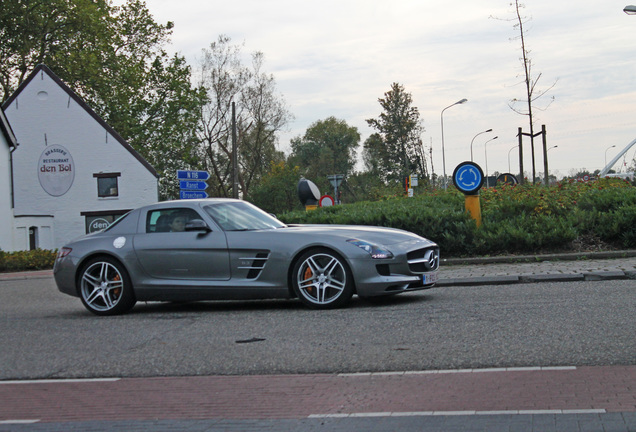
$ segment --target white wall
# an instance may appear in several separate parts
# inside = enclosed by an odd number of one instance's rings
[[[11,206],[11,193],[10,148],[3,134],[0,132],[0,249],[4,251],[13,251],[12,231],[13,225],[13,214]]]
[[[59,248],[69,241],[85,233],[85,219],[81,212],[121,210],[132,209],[158,200],[157,177],[126,148],[126,144],[119,141],[76,100],[49,75],[48,68],[36,70],[36,75],[23,87],[5,108],[5,112],[20,145],[13,154],[13,167],[15,204],[14,213],[16,222],[16,245],[21,249],[25,247],[23,228],[37,225],[41,248]],[[68,191],[58,196],[54,196],[47,192],[53,181],[44,179],[41,184],[39,177],[42,153],[53,146],[61,146],[68,151],[72,160],[71,168],[75,176]],[[98,198],[97,180],[93,175],[100,172],[121,173],[118,179],[119,196],[110,198]]]

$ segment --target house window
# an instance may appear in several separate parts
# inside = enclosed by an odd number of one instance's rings
[[[116,197],[119,195],[118,190],[118,178],[122,173],[101,173],[92,175],[97,179],[97,183],[98,197]]]
[[[83,212],[79,213],[85,218],[85,230],[86,234],[97,232],[107,228],[114,222],[122,216],[129,212],[129,210],[112,210],[110,211],[97,211]]]

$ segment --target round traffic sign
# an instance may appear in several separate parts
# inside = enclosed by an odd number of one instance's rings
[[[500,174],[497,178],[496,182],[511,185],[517,185],[518,181],[516,177],[512,174],[508,173],[503,173],[505,174]]]
[[[332,206],[336,203],[335,202],[334,198],[328,195],[324,195],[320,198],[319,203],[320,207]]]
[[[457,189],[467,195],[476,195],[482,186],[485,179],[481,167],[475,163],[471,162],[463,162],[456,167],[453,174],[453,182]]]

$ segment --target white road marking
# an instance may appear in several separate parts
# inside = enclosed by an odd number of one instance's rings
[[[510,410],[488,411],[430,411],[408,412],[381,412],[357,413],[312,414],[307,418],[347,418],[370,417],[396,417],[419,416],[456,416],[479,415],[535,415],[552,414],[556,415],[577,414],[602,414],[606,413],[606,409],[572,409],[568,410],[552,409],[547,410]]]
[[[435,370],[411,371],[376,372],[343,373],[338,374],[339,377],[349,377],[388,376],[426,375],[429,374],[447,374],[470,373],[482,373],[505,372],[516,372],[539,371],[567,371],[576,370],[577,366],[538,366],[536,367],[522,367],[500,368],[467,369]]]
[[[29,380],[18,380],[0,381],[0,385],[9,384],[40,384],[57,383],[61,384],[72,383],[80,383],[103,382],[115,382],[121,380],[121,378],[95,378],[91,379],[51,379]]]

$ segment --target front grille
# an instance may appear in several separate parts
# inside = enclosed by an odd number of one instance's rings
[[[409,268],[413,273],[424,273],[434,271],[439,268],[439,248],[435,247],[431,247],[408,252],[407,257]]]

